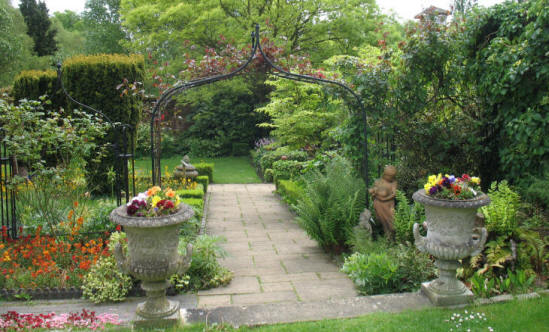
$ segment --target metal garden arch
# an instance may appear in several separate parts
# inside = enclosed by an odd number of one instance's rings
[[[174,96],[186,90],[215,82],[232,78],[242,72],[254,59],[257,53],[261,54],[267,65],[273,69],[272,74],[279,77],[302,82],[321,84],[328,84],[338,86],[342,88],[353,96],[356,100],[361,112],[364,125],[363,158],[363,176],[367,186],[369,182],[368,175],[368,158],[366,114],[364,106],[360,98],[351,88],[344,84],[336,81],[288,72],[271,61],[264,52],[260,40],[260,28],[257,23],[254,30],[251,34],[252,49],[247,61],[236,69],[229,73],[204,78],[182,83],[167,90],[160,96],[153,109],[151,119],[151,150],[152,172],[152,179],[153,185],[161,185],[161,153],[160,112],[169,102]]]

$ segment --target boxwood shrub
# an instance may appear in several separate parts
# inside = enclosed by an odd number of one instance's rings
[[[209,180],[209,183],[213,183],[213,182],[214,163],[197,163],[192,165],[195,167],[199,174],[199,176],[207,176]]]

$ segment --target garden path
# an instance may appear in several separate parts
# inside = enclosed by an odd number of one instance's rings
[[[276,188],[271,184],[221,184],[208,186],[209,200],[207,214],[206,233],[225,237],[228,241],[222,245],[229,255],[220,263],[235,273],[229,286],[198,292],[198,306],[207,308],[231,305],[247,305],[286,302],[307,302],[356,297],[357,293],[351,280],[346,277],[314,241],[309,239],[306,234],[295,222],[295,217],[273,192]]]

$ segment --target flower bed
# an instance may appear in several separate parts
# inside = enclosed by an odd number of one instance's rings
[[[79,234],[83,221],[83,217],[76,217],[73,210],[70,210],[65,226],[69,231],[69,235],[62,237],[55,237],[41,234],[41,227],[37,227],[36,234],[23,236],[17,239],[9,239],[5,225],[2,229],[2,236],[3,242],[0,243],[0,288],[9,289],[36,289],[81,287],[83,277],[94,263],[102,256],[109,256],[104,237],[100,237],[90,239]]]

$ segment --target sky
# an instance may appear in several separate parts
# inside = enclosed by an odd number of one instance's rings
[[[449,9],[452,2],[452,0],[376,0],[383,12],[389,14],[391,10],[395,12],[399,19],[403,21],[411,19],[424,9],[432,5],[445,9]],[[86,0],[45,0],[46,5],[49,10],[50,15],[57,11],[63,12],[67,9],[79,13],[83,11]],[[478,0],[478,4],[482,6],[488,7],[494,4],[503,2],[503,0]],[[12,0],[13,4],[16,8],[19,4],[19,0]]]

